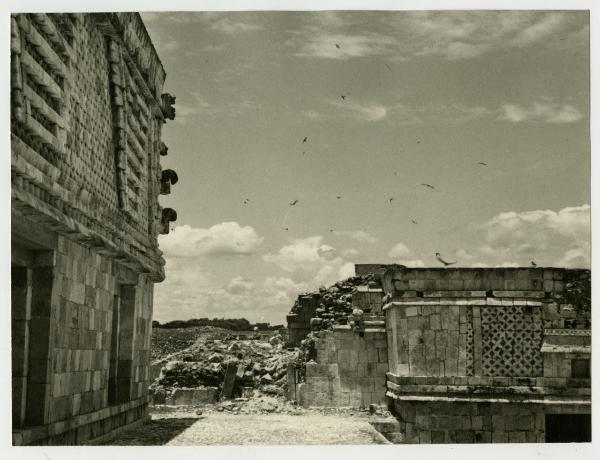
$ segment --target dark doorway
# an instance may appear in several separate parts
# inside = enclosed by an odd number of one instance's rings
[[[108,400],[110,404],[129,401],[131,397],[131,390],[133,366],[133,353],[134,321],[136,290],[135,286],[127,285],[119,285],[117,289],[117,295],[114,296],[113,303],[111,335],[108,392]]]
[[[31,314],[31,269],[17,266],[13,264],[11,268],[11,331],[12,353],[12,420],[14,429],[23,426],[25,422],[26,410],[26,400],[28,380],[29,352],[29,343],[30,337],[29,333]]]
[[[545,441],[550,443],[585,442],[591,442],[591,414],[547,414],[545,417]]]

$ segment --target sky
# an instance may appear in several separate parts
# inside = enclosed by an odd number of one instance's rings
[[[160,196],[161,205],[176,208],[179,217],[170,234],[158,238],[166,261],[166,281],[155,286],[154,319],[161,321],[205,317],[240,317],[282,325],[297,295],[352,275],[355,263],[400,263],[410,266],[440,266],[435,253],[461,267],[522,266],[590,267],[589,15],[581,11],[476,11],[280,12],[141,13],[167,74],[165,91],[176,95],[176,119],[163,127],[163,139],[169,147],[169,156],[161,158],[162,167],[175,169],[180,177],[170,196]]]

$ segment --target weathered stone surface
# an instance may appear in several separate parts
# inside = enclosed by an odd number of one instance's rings
[[[160,111],[164,70],[138,13],[14,14],[11,18],[11,166],[12,224],[14,262],[30,271],[30,293],[14,297],[13,308],[27,315],[14,315],[15,321],[28,321],[30,344],[26,347],[25,334],[18,334],[20,324],[15,324],[13,345],[20,346],[24,359],[28,350],[31,381],[26,396],[28,410],[14,419],[14,428],[21,431],[14,439],[20,444],[76,444],[144,418],[148,399],[147,387],[154,370],[149,367],[153,283],[164,279],[164,261],[158,248],[159,184],[158,144],[164,118]]]
[[[204,387],[202,388],[183,388],[175,389],[171,395],[166,398],[166,405],[191,405],[213,403],[216,401],[218,394],[218,388],[214,387]]]

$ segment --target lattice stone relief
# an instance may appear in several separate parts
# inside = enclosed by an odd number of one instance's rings
[[[71,47],[73,22],[71,15],[21,14],[11,16],[11,89],[13,122],[11,130],[51,164],[56,165],[59,158],[65,155],[66,143],[67,122],[64,117],[64,100],[69,88],[69,77],[73,51]]]
[[[540,307],[520,306],[493,306],[481,308],[482,340],[482,371],[484,376],[541,376],[543,372],[543,363],[540,351],[542,339],[542,313]]]
[[[473,312],[471,308],[468,308],[466,314],[467,318],[466,323],[466,376],[474,376],[474,367],[473,363],[474,357],[474,344],[473,321]]]

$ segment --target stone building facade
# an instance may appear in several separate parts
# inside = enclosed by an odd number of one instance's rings
[[[11,18],[11,304],[13,445],[50,444],[80,444],[113,434],[123,427],[144,421],[146,414],[154,283],[164,280],[164,261],[157,242],[158,234],[169,232],[169,222],[176,220],[176,211],[159,207],[158,194],[170,192],[170,185],[178,181],[174,171],[161,171],[159,156],[168,152],[160,137],[164,121],[174,118],[174,97],[161,93],[166,74],[138,13],[50,14],[13,14]]]
[[[589,271],[548,268],[507,268],[503,269],[419,269],[389,270],[383,276],[383,288],[389,299],[384,307],[388,340],[389,371],[387,377],[388,398],[399,420],[404,441],[408,443],[589,441],[591,434],[591,404],[589,311],[581,304],[572,304],[568,293],[589,281]]]
[[[314,361],[306,363],[305,382],[294,387],[296,401],[308,406],[316,405],[365,407],[368,403],[385,401],[398,421],[393,441],[404,443],[536,442],[583,441],[591,438],[591,306],[589,296],[590,271],[553,268],[508,268],[496,269],[387,267],[376,265],[356,265],[356,274],[376,273],[381,275],[381,292],[375,287],[357,288],[353,294],[352,304],[371,313],[383,311],[381,336],[386,338],[387,347],[377,347],[377,357],[387,357],[387,364],[369,364],[369,356],[375,359],[374,344],[363,331],[352,330],[351,326],[334,326],[333,331],[315,332],[316,352]],[[364,324],[368,327],[380,319],[373,315]]]

